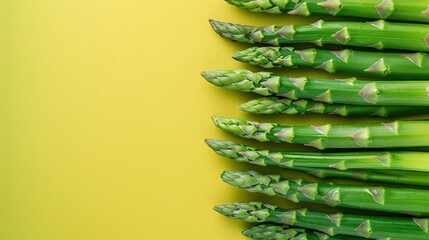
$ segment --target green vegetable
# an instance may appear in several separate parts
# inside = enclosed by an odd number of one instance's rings
[[[287,225],[274,224],[268,223],[264,223],[252,227],[242,232],[244,236],[257,240],[311,240],[355,240],[362,239],[355,237],[342,235],[334,236],[330,236],[324,233],[301,228],[292,228]]]
[[[303,98],[328,103],[354,104],[357,105],[380,105],[429,106],[429,81],[359,81],[354,78],[333,80],[331,79],[317,79],[302,77],[296,77],[298,78],[279,76],[269,72],[253,72],[243,69],[236,70],[219,70],[202,72],[202,76],[208,81],[217,86],[245,92],[253,92],[264,96],[275,95],[295,100]]]
[[[261,98],[255,99],[240,105],[239,109],[250,113],[261,114],[277,114],[281,113],[290,115],[314,113],[347,116],[372,116],[385,117],[400,116],[422,114],[429,113],[429,107],[416,107],[412,106],[408,107],[404,106],[372,106],[354,105],[330,104],[306,99],[290,100],[292,99],[273,97],[268,97],[266,98]]]
[[[273,123],[261,123],[230,118],[218,117],[214,116],[212,118],[216,126],[229,133],[245,138],[254,139],[263,142],[269,141],[278,142],[284,142],[298,144],[302,144],[320,149],[335,148],[392,148],[429,146],[429,121],[398,121],[387,123],[342,125],[304,126],[284,126]]]
[[[385,187],[363,186],[344,185],[332,183],[323,183],[309,182],[302,179],[287,180],[278,175],[264,175],[254,171],[243,172],[231,171],[224,171],[221,176],[224,181],[229,184],[243,189],[250,192],[266,194],[270,196],[277,196],[286,198],[296,203],[301,202],[310,202],[324,204],[333,207],[344,207],[387,212],[398,213],[405,213],[417,216],[429,216],[429,190],[423,190],[407,188],[391,188]]]
[[[309,159],[315,159],[312,163],[319,161],[334,161],[337,156],[339,160],[343,156],[348,159],[355,157],[357,163],[360,154],[362,161],[366,160],[365,153],[350,153],[350,156],[346,153],[325,153],[295,152],[280,152],[265,150],[260,150],[228,141],[205,139],[207,145],[213,149],[220,156],[229,158],[237,162],[241,162],[253,164],[261,166],[271,166],[303,172],[321,178],[337,178],[354,179],[364,181],[392,183],[425,186],[429,186],[429,177],[426,172],[385,170],[369,170],[358,168],[354,168],[350,170],[340,170],[333,165],[327,168],[317,167],[313,167],[309,160],[305,160],[307,155]],[[312,165],[315,166],[324,166],[323,162]],[[350,169],[350,161],[347,164]],[[294,157],[293,162],[291,161],[291,157]]]
[[[223,215],[233,219],[237,219],[255,223],[262,223],[267,222],[276,223],[311,229],[323,232],[331,236],[339,235],[347,235],[368,238],[396,240],[412,239],[415,240],[428,239],[429,219],[425,218],[397,217],[374,216],[336,213],[335,214],[313,211],[305,209],[296,209],[292,210],[282,209],[270,204],[266,204],[259,202],[250,202],[248,203],[235,203],[216,206],[214,209]]]
[[[328,168],[340,170],[363,169],[372,170],[395,170],[408,171],[429,172],[429,152],[401,151],[379,151],[375,152],[371,151],[351,152],[290,152],[280,151],[260,150],[229,141],[216,140],[206,139],[206,143],[218,154],[224,157],[228,157],[238,162],[248,162],[264,166],[284,166],[292,169],[296,167],[324,168]]]
[[[296,50],[290,47],[252,47],[234,54],[233,58],[242,62],[267,68],[300,67],[312,67],[316,69],[324,70],[330,73],[341,72],[350,73],[374,77],[402,79],[429,79],[429,58],[428,54],[419,52],[411,53],[372,52],[360,51],[355,51],[347,49],[338,51],[308,49]]]
[[[368,0],[364,1],[348,0],[302,0],[298,1],[288,0],[225,0],[230,4],[254,12],[262,12],[274,14],[287,13],[293,15],[309,16],[313,14],[320,15],[328,15],[346,17],[377,19],[384,19],[401,21],[420,22],[426,23],[429,22],[429,10],[427,1],[386,0]]]
[[[267,26],[259,27],[221,22],[210,20],[210,23],[215,31],[221,36],[227,39],[250,44],[259,43],[277,46],[298,43],[313,43],[318,46],[322,46],[325,44],[333,44],[349,46],[371,47],[379,50],[386,49],[394,49],[429,52],[429,26],[425,24],[387,22],[383,20],[371,22],[328,22],[321,20],[309,25],[303,25]]]

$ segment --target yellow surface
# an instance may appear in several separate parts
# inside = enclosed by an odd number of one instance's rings
[[[332,117],[321,119],[317,116],[277,118],[258,117],[238,112],[237,105],[253,96],[213,87],[199,76],[200,70],[245,67],[229,58],[232,53],[246,46],[220,39],[211,29],[207,20],[211,18],[228,21],[256,24],[310,22],[315,19],[284,18],[244,12],[228,5],[221,0],[188,0],[166,1],[131,0],[14,0],[0,2],[0,185],[0,239],[13,240],[80,240],[217,239],[245,239],[239,232],[249,225],[226,219],[210,209],[217,204],[257,199],[278,202],[258,195],[253,195],[226,185],[219,178],[220,171],[227,169],[245,169],[249,166],[218,157],[202,143],[204,138],[238,139],[223,133],[211,124],[210,115],[218,115],[284,122],[318,123],[341,119]],[[291,74],[300,75],[295,69]]]

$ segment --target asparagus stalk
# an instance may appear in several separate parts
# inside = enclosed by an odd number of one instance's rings
[[[216,152],[220,156],[229,158],[237,162],[249,163],[260,166],[272,166],[307,173],[319,178],[339,178],[352,179],[364,181],[380,182],[412,185],[425,186],[429,186],[429,177],[426,172],[406,171],[397,171],[393,170],[385,171],[385,167],[378,170],[370,170],[364,169],[364,163],[358,167],[359,161],[368,162],[368,158],[374,157],[370,165],[376,165],[376,159],[387,159],[379,156],[386,156],[386,152],[374,153],[368,153],[367,156],[365,152],[353,153],[328,153],[280,152],[265,150],[260,150],[232,142],[228,141],[206,139],[206,144]],[[338,164],[343,159],[354,159],[356,164],[352,169],[350,163],[344,163],[348,170],[340,170],[338,167],[343,164]],[[332,165],[323,164],[324,161],[331,161]],[[306,164],[308,160],[315,164]],[[388,160],[389,164],[391,164],[392,160]],[[380,162],[379,166],[384,164]]]
[[[272,123],[261,123],[237,119],[220,117],[214,116],[212,119],[216,126],[227,132],[244,138],[253,139],[263,142],[269,141],[278,142],[284,142],[314,147],[321,150],[329,148],[392,148],[429,146],[429,121],[397,121],[388,123],[341,125],[307,126],[284,126]]]
[[[303,0],[299,1],[281,0],[276,1],[264,0],[226,0],[229,4],[254,12],[262,12],[274,14],[287,13],[293,15],[309,16],[313,14],[320,15],[328,15],[346,17],[377,19],[384,19],[400,21],[421,22],[425,23],[429,22],[429,16],[428,1],[385,0],[368,0],[364,1],[346,0]]]
[[[295,100],[303,98],[328,103],[356,104],[357,105],[380,105],[429,106],[429,81],[361,81],[354,78],[346,79],[317,79],[302,77],[298,78],[279,76],[269,72],[254,72],[244,69],[236,70],[219,70],[202,72],[202,76],[208,81],[217,86],[245,92],[253,92],[264,96],[275,95]]]
[[[402,151],[366,152],[340,152],[334,153],[322,152],[290,152],[280,151],[260,150],[229,141],[213,140],[206,139],[206,143],[219,155],[233,159],[239,162],[250,162],[264,166],[288,166],[289,168],[300,167],[323,168],[328,168],[342,170],[361,169],[384,170],[418,171],[419,172],[429,172],[429,152],[423,152]]]
[[[277,196],[286,198],[296,203],[303,202],[310,202],[328,205],[332,207],[337,207],[335,206],[396,213],[404,213],[416,216],[429,216],[429,191],[406,188],[396,188],[365,186],[344,185],[332,183],[321,183],[309,182],[302,179],[289,180],[281,178],[281,175],[264,175],[254,171],[243,172],[231,171],[224,171],[220,177],[227,183],[253,193],[262,193],[271,196]]]
[[[292,209],[294,210],[281,209],[274,205],[257,202],[250,202],[248,203],[237,203],[221,205],[214,207],[216,211],[229,218],[242,220],[254,223],[262,223],[267,222],[276,223],[311,229],[323,232],[331,236],[339,234],[368,238],[396,240],[411,239],[415,240],[428,239],[429,219],[425,218],[397,217],[374,216],[347,214],[338,213],[333,214],[302,209]]]
[[[294,50],[294,48],[288,47],[252,47],[234,54],[233,58],[242,62],[267,68],[300,67],[312,67],[316,69],[324,70],[330,73],[341,72],[350,73],[374,77],[402,79],[428,79],[429,73],[429,56],[425,53],[416,52],[414,53],[399,53],[377,52],[355,51],[347,49],[339,51],[335,51],[311,49]]]
[[[320,178],[333,178],[352,179],[364,181],[390,183],[411,185],[420,186],[429,186],[429,175],[425,172],[403,171],[388,170],[390,171],[366,170],[343,170],[316,168],[302,167],[298,167],[293,169],[295,170],[307,173]]]
[[[371,22],[342,22],[338,21],[332,22],[328,22],[321,20],[309,25],[303,25],[267,26],[259,27],[228,23],[210,20],[210,24],[219,35],[227,39],[250,44],[259,43],[277,46],[281,45],[299,43],[313,43],[318,46],[322,46],[325,44],[333,44],[350,46],[369,47],[381,50],[384,49],[394,49],[429,52],[429,27],[425,24],[387,22],[383,20]]]
[[[285,98],[271,97],[255,99],[240,105],[239,109],[246,112],[258,114],[279,114],[281,113],[290,115],[314,113],[345,116],[369,116],[386,117],[410,115],[422,114],[429,113],[429,108],[425,107],[413,106],[409,107],[403,106],[374,106],[331,104],[305,99],[301,99],[293,100]]]
[[[249,238],[257,240],[311,240],[355,240],[362,239],[355,237],[342,235],[334,236],[330,236],[324,233],[301,228],[292,228],[287,225],[274,224],[268,223],[263,223],[265,224],[260,224],[243,231],[243,235]]]

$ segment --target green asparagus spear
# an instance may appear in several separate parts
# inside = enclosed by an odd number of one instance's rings
[[[291,100],[286,98],[269,97],[263,98],[255,99],[240,105],[239,109],[250,113],[263,114],[277,114],[281,113],[290,115],[301,114],[314,113],[345,116],[370,116],[387,117],[398,116],[413,115],[429,113],[429,108],[425,107],[413,106],[409,107],[403,106],[373,106],[353,105],[331,104],[305,99]]]
[[[279,142],[284,142],[296,144],[302,144],[320,149],[335,148],[392,148],[429,146],[429,121],[398,121],[387,123],[366,124],[344,125],[332,125],[328,124],[323,126],[284,126],[272,123],[261,123],[243,120],[228,118],[214,116],[212,119],[216,126],[229,133],[245,138],[253,139],[264,142],[268,141]]]
[[[355,51],[347,49],[339,51],[334,51],[311,49],[294,50],[294,48],[288,47],[252,47],[240,52],[234,53],[233,58],[242,62],[267,68],[300,67],[312,67],[316,69],[324,70],[330,73],[341,72],[350,73],[374,77],[402,79],[428,79],[429,73],[429,58],[428,54],[419,52],[411,53],[365,52],[367,51]]]
[[[384,19],[409,22],[421,22],[425,23],[429,22],[429,1],[423,0],[416,1],[398,0],[368,0],[364,1],[348,0],[303,0],[299,1],[285,0],[226,0],[228,3],[253,12],[262,12],[274,14],[287,13],[293,15],[309,16],[313,14],[318,15],[328,15],[346,17],[377,19]]]
[[[342,235],[332,236],[332,237],[324,233],[301,228],[292,228],[288,225],[284,225],[268,223],[264,223],[252,227],[244,231],[243,230],[243,235],[249,238],[257,240],[312,240],[355,240],[362,239],[355,237]]]
[[[202,72],[202,76],[208,81],[217,86],[245,92],[253,92],[264,96],[275,95],[292,99],[312,99],[316,101],[328,103],[336,103],[362,105],[380,105],[429,106],[429,81],[359,81],[354,78],[333,80],[331,79],[317,79],[302,77],[296,77],[298,78],[279,76],[269,72],[254,72],[244,69],[236,70],[219,70]]]
[[[392,157],[396,159],[391,162],[391,158],[382,156],[393,156],[392,154],[384,152],[374,153],[376,152],[368,153],[364,152],[354,153],[326,153],[304,152],[280,152],[265,150],[260,150],[232,142],[219,140],[206,139],[205,141],[209,147],[213,149],[220,156],[229,158],[237,162],[249,163],[261,166],[271,166],[303,172],[319,178],[339,178],[352,179],[364,181],[379,182],[425,186],[429,186],[429,174],[425,172],[390,170],[385,172],[386,166],[380,162],[388,163],[392,167],[392,162],[396,162],[394,165],[398,166],[397,160],[401,158]],[[369,162],[368,166],[373,166],[374,170],[366,170],[364,164]],[[424,165],[424,159],[419,163],[415,163],[419,166]],[[378,171],[376,165],[383,167]],[[343,170],[342,164],[349,170]],[[387,162],[381,159],[389,159]],[[330,162],[330,164],[323,164],[326,162]],[[340,161],[344,159],[344,164]],[[419,161],[414,159],[411,161]],[[354,162],[353,167],[351,163]]]
[[[428,228],[429,230],[429,219],[425,218],[397,217],[373,216],[337,213],[333,214],[302,209],[294,209],[292,210],[282,209],[270,204],[266,204],[259,202],[250,202],[248,203],[235,203],[216,206],[214,209],[223,215],[233,219],[237,219],[255,223],[262,223],[267,222],[276,223],[311,229],[323,232],[331,236],[339,234],[368,238],[396,240],[412,239],[414,240],[429,239]]]
[[[390,183],[411,185],[420,186],[429,186],[429,178],[428,173],[424,172],[406,171],[399,171],[391,170],[387,171],[379,170],[346,170],[328,169],[318,168],[320,169],[305,167],[295,167],[292,169],[298,171],[307,173],[320,178],[332,178],[353,179],[363,181],[375,182]]]
[[[341,185],[343,184],[309,182],[302,179],[287,180],[278,175],[266,175],[253,171],[244,172],[230,171],[224,171],[221,176],[224,181],[229,184],[243,189],[250,192],[266,194],[270,196],[277,196],[286,198],[296,203],[301,202],[310,202],[328,205],[332,207],[337,207],[335,206],[396,213],[404,213],[416,216],[429,216],[429,190],[423,190],[407,188],[396,188],[365,186]]]
[[[373,22],[326,22],[321,20],[309,25],[303,25],[267,26],[259,27],[244,25],[234,24],[210,20],[210,24],[219,35],[227,39],[244,43],[259,43],[277,46],[281,45],[297,43],[313,43],[318,46],[322,46],[325,44],[333,44],[351,46],[370,47],[381,50],[384,49],[394,49],[429,52],[429,26],[425,24],[402,23],[388,22],[381,20]]]
[[[229,141],[213,140],[207,138],[206,142],[216,153],[222,156],[231,158],[239,162],[253,162],[260,165],[267,166],[265,165],[275,166],[282,165],[291,168],[297,167],[328,168],[342,170],[361,169],[386,170],[416,171],[429,173],[429,152],[397,151],[371,152],[373,151],[361,152],[289,152],[281,151],[259,150]]]

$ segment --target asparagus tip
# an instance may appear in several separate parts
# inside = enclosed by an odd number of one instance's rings
[[[246,112],[252,112],[251,109],[253,109],[256,105],[257,107],[257,103],[256,100],[251,100],[251,101],[244,103],[240,104],[238,108],[239,108],[239,110]]]
[[[237,186],[237,184],[234,180],[238,178],[240,178],[241,177],[237,175],[239,174],[235,174],[235,172],[231,171],[223,171],[220,176],[221,176],[221,179],[225,182],[233,186]]]
[[[209,72],[208,71],[204,71],[199,74],[205,79],[208,80],[209,78]]]
[[[219,22],[215,20],[211,19],[209,19],[209,22],[214,31],[218,33],[218,28],[217,26]]]
[[[216,86],[224,86],[218,79],[216,75],[217,72],[219,72],[219,69],[218,71],[214,70],[215,71],[204,71],[200,73],[202,77],[210,83]]]
[[[212,120],[216,126],[219,126],[220,124],[224,119],[224,117],[218,116],[212,116]]]
[[[223,214],[224,208],[224,206],[220,205],[216,206],[212,209],[219,213],[223,215],[224,213]]]
[[[204,142],[211,148],[215,148],[218,144],[219,140],[211,139],[205,139]]]
[[[234,60],[241,61],[242,55],[244,55],[240,52],[237,52],[233,54],[232,57]]]

